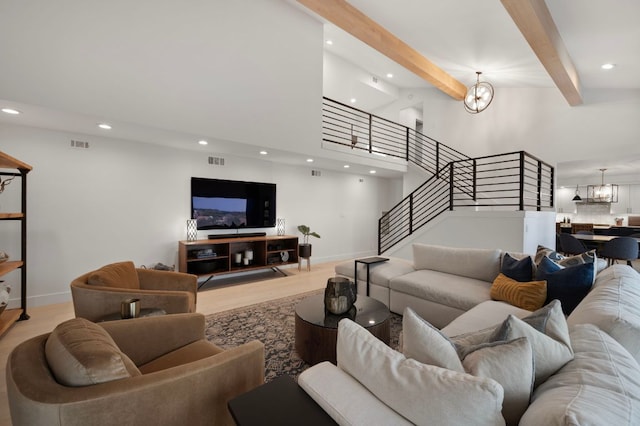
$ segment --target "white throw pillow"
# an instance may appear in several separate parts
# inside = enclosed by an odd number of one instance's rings
[[[562,310],[561,302],[558,300],[554,300],[543,307],[526,316],[521,318],[525,322],[537,330],[543,333],[566,346],[572,353],[571,341],[569,333],[567,320]]]
[[[502,412],[508,425],[517,425],[528,405],[530,396],[533,389],[534,373],[533,355],[531,346],[525,337],[509,341],[488,342],[488,338],[494,333],[495,327],[488,332],[482,332],[471,338],[465,340],[463,345],[459,339],[454,343],[418,315],[410,308],[405,308],[403,315],[403,353],[406,357],[428,364],[481,377],[492,378],[503,386],[505,395]]]
[[[424,364],[435,365],[444,368],[463,373],[465,370],[459,358],[455,345],[436,328],[416,314],[412,309],[407,307],[404,311],[402,321],[403,339],[402,352],[405,357],[413,359]]]
[[[502,385],[491,379],[474,376],[420,363],[414,360],[406,358],[386,345],[362,327],[349,319],[342,319],[338,327],[337,350],[337,366],[352,376],[384,403],[415,424],[432,426],[457,424],[490,425],[505,425],[501,412],[504,395]]]
[[[534,375],[533,352],[527,338],[523,337],[508,342],[500,341],[474,347],[467,351],[462,363],[466,372],[475,376],[491,378],[501,384],[504,389],[504,400],[502,412],[507,425],[518,425],[520,419],[528,407],[534,383]]]
[[[566,329],[566,322],[558,303],[558,307],[549,311],[552,315],[548,317],[544,324],[544,328],[547,332],[540,331],[528,323],[511,315],[496,329],[490,340],[511,340],[526,336],[533,350],[535,370],[535,388],[574,357],[570,344],[570,339],[567,332],[565,340],[561,329]],[[564,327],[561,326],[564,321]]]

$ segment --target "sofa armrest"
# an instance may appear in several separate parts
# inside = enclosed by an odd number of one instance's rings
[[[111,336],[119,348],[138,366],[146,363],[168,353],[191,343],[205,338],[205,318],[203,314],[188,313],[186,314],[178,314],[140,318],[133,320],[123,320],[99,323]]]
[[[93,321],[97,321],[106,316],[121,311],[121,301],[130,298],[138,298],[142,309],[149,308],[163,309],[168,314],[195,312],[195,295],[189,292],[181,291],[166,291],[125,289],[95,286],[80,283],[76,282],[71,283],[71,289],[75,315]]]
[[[390,257],[387,261],[369,265],[370,277],[370,283],[380,286],[388,288],[390,280],[399,276],[416,271],[412,263],[404,259]],[[355,265],[355,258],[338,264],[334,267],[337,275],[347,277],[354,281]],[[358,263],[358,281],[364,282],[366,279],[366,264]]]
[[[339,424],[364,425],[370,424],[403,425],[413,424],[386,405],[349,374],[329,362],[323,362],[311,367],[299,375],[298,384],[321,408]]]

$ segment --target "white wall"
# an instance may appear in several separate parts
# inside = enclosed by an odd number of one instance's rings
[[[534,254],[538,245],[555,248],[555,212],[533,212],[527,211],[495,212],[452,211],[442,214],[409,237],[404,243],[392,248],[385,254],[406,259],[413,260],[412,243],[421,243],[466,248],[496,248],[513,252]]]
[[[225,166],[210,166],[207,161],[208,154],[116,139],[101,138],[18,126],[0,125],[0,150],[33,166],[28,178],[28,293],[30,306],[70,300],[69,283],[76,276],[113,261],[132,260],[138,265],[160,262],[177,265],[177,241],[187,238],[185,222],[190,214],[190,177],[194,176],[269,182],[277,183],[277,216],[286,219],[286,233],[298,235],[296,225],[307,224],[323,238],[313,240],[315,262],[372,254],[377,250],[376,228],[380,213],[394,203],[397,182],[374,177],[322,170],[321,177],[311,177],[311,167],[291,166],[253,159],[225,156]],[[3,223],[0,229],[0,250],[7,251],[14,258],[19,258],[19,229]],[[0,208],[17,209],[18,184],[13,184],[0,197]],[[6,276],[13,289],[13,300],[19,293],[19,272]],[[89,140],[90,149],[70,148],[70,139]],[[264,230],[274,235],[275,228]],[[205,238],[208,232],[204,231],[199,236]]]
[[[88,115],[120,124],[130,123],[189,134],[196,138],[213,138],[304,153],[319,149],[322,82],[323,24],[300,7],[281,0],[191,1],[187,2],[144,0],[83,1],[68,3],[65,8],[46,0],[28,2],[3,2],[0,17],[0,38],[15,41],[3,44],[3,55],[12,65],[4,68],[0,80],[0,92],[3,99]]]
[[[376,111],[376,114],[395,121],[399,120],[400,111],[419,102],[423,103],[423,122],[425,134],[472,157],[524,150],[553,166],[562,161],[604,158],[618,158],[623,153],[630,155],[640,155],[640,127],[638,120],[640,113],[640,90],[592,90],[584,91],[585,104],[571,108],[556,88],[542,89],[498,88],[495,92],[495,98],[487,110],[475,115],[466,112],[461,102],[455,101],[435,89],[412,91],[406,89],[398,101]]]

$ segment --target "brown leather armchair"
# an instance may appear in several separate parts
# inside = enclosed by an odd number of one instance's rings
[[[229,400],[264,383],[264,345],[257,340],[225,351],[205,340],[205,320],[202,314],[178,314],[99,323],[77,318],[62,323],[53,332],[32,338],[18,345],[8,357],[6,368],[7,391],[13,426],[30,425],[122,425],[126,424],[183,425],[234,425],[227,406]],[[122,365],[121,360],[125,360],[126,370]]]
[[[195,312],[197,299],[197,276],[183,273],[136,268],[132,262],[127,261],[107,265],[97,270],[89,272],[73,280],[70,284],[75,315],[93,321],[98,321],[107,316],[120,312],[122,300],[133,298],[140,299],[140,309],[147,309],[154,308],[164,310],[167,314]]]

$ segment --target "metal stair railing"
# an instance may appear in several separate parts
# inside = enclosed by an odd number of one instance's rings
[[[429,179],[379,219],[378,232],[378,254],[383,253],[409,236],[439,215],[448,210],[472,209],[477,210],[540,210],[553,208],[554,203],[553,194],[554,168],[546,163],[523,151],[514,152],[451,162],[440,173],[441,178],[435,176]]]
[[[478,210],[498,210],[513,209],[520,210],[553,208],[553,194],[554,168],[524,151],[473,158],[467,156],[448,146],[412,129],[328,98],[324,97],[322,107],[322,140],[363,152],[402,159],[415,165],[432,175],[419,187],[379,219],[378,230],[378,253],[383,253],[447,210],[471,208]]]

